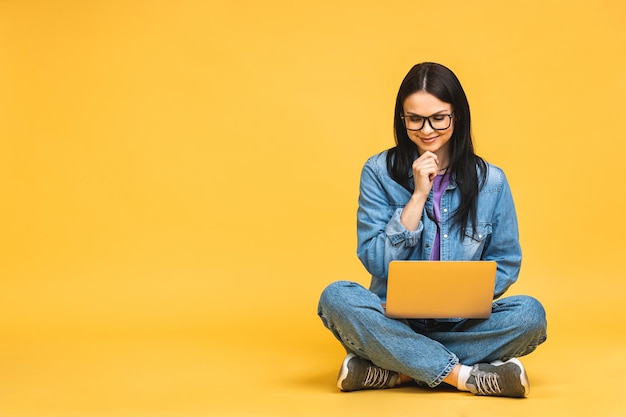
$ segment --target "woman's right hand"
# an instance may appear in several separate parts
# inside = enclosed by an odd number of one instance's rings
[[[418,227],[421,220],[422,212],[427,198],[433,185],[434,180],[439,170],[439,162],[437,156],[431,152],[426,152],[414,161],[412,167],[414,178],[414,184],[415,188],[412,196],[404,207],[400,217],[400,221],[408,230],[415,231]]]
[[[414,195],[427,196],[432,188],[434,180],[439,170],[439,162],[436,154],[428,151],[420,155],[413,163],[412,168],[414,179]]]

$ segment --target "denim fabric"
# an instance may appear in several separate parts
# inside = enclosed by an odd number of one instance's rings
[[[403,209],[412,194],[392,179],[386,169],[386,151],[370,158],[362,169],[357,217],[358,257],[372,276],[370,290],[375,293],[384,301],[386,297],[386,283],[389,261],[394,260],[429,260],[438,225],[433,220],[433,194],[432,190],[426,202],[421,221],[416,231],[409,231],[399,221]],[[510,188],[502,170],[492,165],[488,165],[487,181],[479,193],[477,211],[477,226],[475,235],[469,226],[461,238],[458,229],[452,227],[451,216],[460,203],[460,193],[453,178],[442,196],[440,209],[441,213],[441,260],[493,260],[497,262],[497,272],[494,299],[503,294],[518,277],[521,261],[517,219]]]
[[[369,290],[357,283],[341,281],[329,285],[323,292],[319,302],[318,313],[324,324],[344,346],[346,350],[369,360],[383,368],[403,373],[431,387],[438,385],[458,363],[469,365],[527,355],[546,339],[546,320],[544,308],[537,300],[528,296],[500,297],[517,280],[521,263],[517,218],[509,185],[502,170],[489,164],[486,182],[479,192],[476,233],[469,226],[462,234],[451,226],[451,216],[460,203],[460,193],[453,178],[442,195],[440,208],[441,260],[493,260],[497,262],[497,274],[491,318],[480,320],[449,319],[445,320],[397,320],[386,317],[380,303],[386,301],[386,284],[389,261],[394,260],[426,260],[430,258],[437,227],[433,219],[433,191],[428,198],[417,231],[409,231],[400,223],[400,214],[412,194],[388,176],[385,151],[367,160],[362,172],[357,220],[358,247],[357,255],[372,277]]]
[[[439,385],[457,363],[470,365],[522,356],[531,352],[546,339],[546,321],[544,309],[538,301],[528,296],[517,296],[502,298],[493,303],[491,318],[478,320],[465,320],[458,322],[444,322],[433,320],[397,320],[386,317],[378,296],[359,284],[345,281],[340,281],[331,284],[324,290],[320,299],[318,313],[324,324],[343,345],[346,350],[371,361],[378,366],[405,374],[431,387]]]

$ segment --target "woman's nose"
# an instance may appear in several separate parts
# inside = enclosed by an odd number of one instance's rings
[[[421,132],[425,133],[429,133],[433,131],[434,130],[430,124],[430,122],[427,118],[427,120],[425,120],[424,125],[421,130]]]

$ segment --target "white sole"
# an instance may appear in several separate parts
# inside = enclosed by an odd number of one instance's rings
[[[348,366],[349,361],[353,358],[357,356],[356,355],[352,353],[351,353],[347,355],[342,364],[339,375],[337,381],[337,387],[341,390],[343,390],[342,384],[343,380],[347,377],[349,371]]]

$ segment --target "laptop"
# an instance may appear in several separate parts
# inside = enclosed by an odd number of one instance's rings
[[[428,319],[439,318],[465,318],[469,319],[482,318],[488,318],[491,314],[495,283],[496,271],[496,261],[391,261],[389,265],[387,288],[386,315],[391,318],[403,319],[412,318]]]

